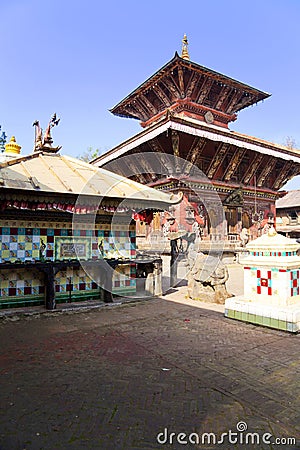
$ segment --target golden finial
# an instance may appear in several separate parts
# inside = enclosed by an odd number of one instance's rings
[[[190,60],[189,54],[188,51],[188,42],[186,34],[184,34],[184,36],[182,40],[182,49],[181,58],[188,60]]]
[[[21,146],[16,143],[16,141],[15,136],[12,136],[10,140],[6,145],[5,143],[5,153],[21,154],[20,153]]]

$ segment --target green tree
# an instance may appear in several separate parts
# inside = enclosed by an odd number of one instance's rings
[[[91,161],[99,156],[100,156],[101,152],[98,148],[94,150],[92,147],[88,147],[86,151],[80,155],[79,154],[78,159],[82,160],[86,162],[90,162]]]

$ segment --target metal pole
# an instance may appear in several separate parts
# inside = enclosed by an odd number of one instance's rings
[[[178,251],[177,240],[171,240],[171,250],[170,269],[170,283],[171,287],[172,287],[176,286],[177,282],[177,265]]]

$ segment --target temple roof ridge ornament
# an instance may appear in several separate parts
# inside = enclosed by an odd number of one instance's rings
[[[5,150],[2,152],[0,152],[0,163],[1,165],[7,162],[17,159],[19,160],[21,157],[20,153],[21,147],[16,141],[16,140],[15,136],[12,136],[10,140],[10,141],[5,144]]]
[[[17,144],[15,136],[12,136],[9,142],[5,144],[5,153],[16,154],[20,154],[21,146],[18,144]]]
[[[190,60],[190,58],[188,50],[188,41],[187,36],[185,33],[182,40],[182,49],[181,58],[185,59],[186,60]]]
[[[167,114],[170,109],[175,113],[196,119],[201,122],[212,123],[217,126],[228,128],[228,123],[236,120],[238,112],[269,97],[269,94],[225,75],[203,66],[190,60],[188,49],[188,40],[185,34],[182,40],[182,52],[180,56],[176,50],[174,57],[140,85],[110,110],[116,116],[140,120],[141,126],[146,128],[162,116]]]
[[[47,126],[44,136],[39,120],[35,120],[32,125],[35,126],[35,135],[34,152],[41,151],[52,153],[57,153],[62,147],[60,146],[52,147],[53,141],[51,134],[51,129],[59,124],[60,118],[57,117],[55,112],[51,117]]]

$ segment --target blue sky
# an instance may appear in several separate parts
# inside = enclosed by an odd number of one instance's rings
[[[230,129],[282,144],[288,136],[293,138],[300,149],[300,100],[299,77],[300,69],[299,44],[300,0],[213,0],[192,0],[188,2],[172,0],[144,2],[135,0],[105,2],[97,0],[47,0],[0,0],[1,86],[0,123],[9,137],[14,133],[24,155],[32,151],[34,135],[33,120],[39,119],[44,130],[53,111],[61,118],[60,125],[53,130],[54,145],[63,145],[62,152],[73,156],[83,154],[89,146],[106,151],[141,130],[138,121],[114,117],[108,110],[173,57],[175,51],[181,52],[181,40],[184,33],[188,35],[190,56],[193,61],[272,94],[270,98],[239,113],[237,121],[231,124]],[[287,187],[294,189],[300,188],[300,181],[294,179]]]

